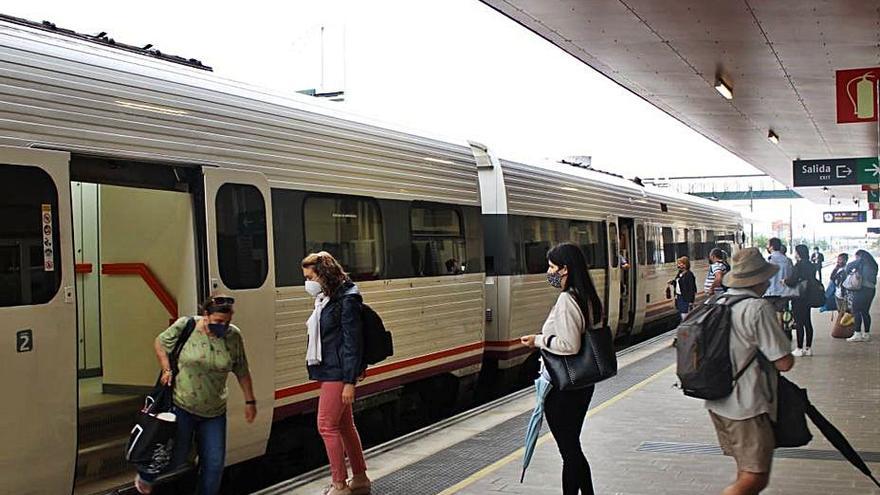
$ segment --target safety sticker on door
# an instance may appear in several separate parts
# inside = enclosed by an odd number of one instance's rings
[[[44,256],[44,271],[49,272],[54,271],[54,257],[53,234],[52,227],[53,223],[52,214],[52,206],[49,204],[42,204],[42,229],[43,237],[42,248]]]
[[[16,346],[17,352],[21,353],[25,352],[29,352],[33,350],[33,334],[31,329],[27,329],[25,330],[21,330],[16,333]]]

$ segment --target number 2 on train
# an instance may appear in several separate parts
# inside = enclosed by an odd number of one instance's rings
[[[33,339],[32,330],[28,329],[26,330],[21,330],[16,333],[16,346],[17,352],[21,353],[25,352],[29,352],[33,350]]]

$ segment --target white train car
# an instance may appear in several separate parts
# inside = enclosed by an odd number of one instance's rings
[[[638,334],[645,327],[677,315],[673,302],[665,297],[667,283],[677,272],[675,261],[679,256],[689,256],[699,285],[706,276],[708,251],[717,246],[731,254],[742,242],[742,220],[739,214],[714,202],[645,187],[611,174],[559,163],[528,165],[496,158],[483,145],[472,143],[479,171],[486,251],[486,290],[487,312],[485,373],[519,366],[531,353],[519,343],[519,336],[538,332],[555,300],[555,293],[546,289],[546,252],[553,245],[565,241],[579,245],[585,254],[592,278],[603,299],[607,322],[618,337]],[[629,261],[629,269],[622,269],[621,257]]]
[[[10,345],[0,346],[13,397],[0,412],[0,493],[97,493],[116,484],[126,467],[120,453],[134,412],[156,375],[151,341],[174,317],[195,313],[197,300],[217,290],[237,298],[235,320],[244,332],[260,412],[254,425],[244,423],[238,387],[231,386],[227,461],[232,464],[264,454],[269,440],[285,433],[284,425],[313,409],[318,386],[306,379],[304,322],[310,310],[298,263],[310,251],[327,250],[337,255],[395,336],[395,356],[371,370],[358,390],[364,406],[391,400],[404,388],[418,386],[436,405],[467,393],[484,367],[510,370],[527,358],[517,336],[537,331],[554,298],[544,279],[546,248],[564,239],[579,243],[587,253],[594,279],[603,292],[609,324],[620,334],[638,332],[645,324],[675,312],[662,295],[676,255],[688,253],[697,261],[717,242],[734,242],[741,227],[738,215],[711,203],[645,189],[625,180],[569,167],[527,165],[496,159],[482,146],[425,137],[340,113],[303,98],[283,96],[215,77],[195,62],[175,63],[44,26],[4,17],[0,22],[0,276],[0,333]],[[634,268],[621,272],[618,255],[630,256]],[[705,260],[696,262],[698,279],[705,272]],[[492,374],[483,374],[483,383],[493,387]]]
[[[197,301],[214,290],[229,293],[237,299],[235,320],[244,333],[260,413],[254,424],[244,422],[238,386],[231,386],[227,460],[231,464],[263,454],[275,422],[314,408],[318,387],[306,377],[304,323],[311,309],[298,263],[308,251],[327,250],[337,255],[395,336],[395,356],[371,370],[359,393],[363,397],[436,376],[474,378],[481,367],[483,347],[484,279],[479,193],[474,155],[466,143],[455,144],[373,125],[306,102],[223,80],[207,72],[7,20],[0,22],[0,180],[0,332],[9,343],[0,350],[12,392],[0,415],[0,493],[80,493],[92,493],[126,467],[120,453],[142,393],[155,382],[156,366],[150,343],[172,318],[195,313]]]

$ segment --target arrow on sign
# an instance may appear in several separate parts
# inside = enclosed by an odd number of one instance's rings
[[[852,174],[852,169],[845,165],[836,165],[836,174],[837,178],[842,179],[846,178]]]
[[[870,168],[866,168],[865,170],[866,172],[870,172],[873,177],[880,177],[880,164],[874,163]]]

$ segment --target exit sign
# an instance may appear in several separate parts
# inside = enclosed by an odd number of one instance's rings
[[[880,183],[880,164],[877,157],[863,157],[859,158],[838,158],[807,160],[793,160],[793,187],[828,186],[853,185],[860,184],[868,185]]]

